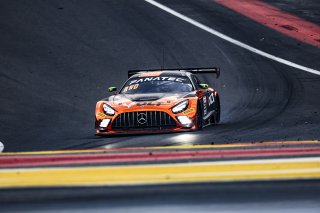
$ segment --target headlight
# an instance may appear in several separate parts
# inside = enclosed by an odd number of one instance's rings
[[[104,113],[111,116],[115,114],[115,110],[113,108],[106,104],[103,104],[103,107]]]
[[[172,112],[176,114],[177,113],[179,113],[185,110],[188,106],[189,102],[188,100],[185,100],[181,102],[172,108]]]

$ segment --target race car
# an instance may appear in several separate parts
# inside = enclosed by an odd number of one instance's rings
[[[126,133],[149,133],[200,130],[205,126],[219,123],[220,119],[220,101],[218,92],[214,89],[209,87],[208,84],[200,83],[197,74],[215,74],[218,79],[220,72],[220,68],[180,68],[178,69],[152,70],[132,70],[128,71],[128,79],[118,93],[116,87],[111,87],[107,90],[113,94],[109,97],[97,102],[95,114],[95,127],[97,135],[117,134]]]

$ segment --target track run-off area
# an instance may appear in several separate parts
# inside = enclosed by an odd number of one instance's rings
[[[306,141],[304,142],[274,142],[258,144],[216,145],[183,146],[175,147],[159,147],[134,149],[113,149],[61,151],[55,152],[10,153],[0,156],[1,177],[0,188],[30,187],[77,186],[110,186],[176,183],[185,183],[233,181],[242,181],[308,179],[320,179],[320,155],[320,143],[316,141]],[[283,157],[278,159],[275,157]]]

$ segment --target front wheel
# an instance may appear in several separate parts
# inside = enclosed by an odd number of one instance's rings
[[[202,110],[199,102],[197,108],[196,121],[195,123],[197,130],[201,130],[203,127],[203,121]]]
[[[215,112],[214,110],[213,120],[214,122],[212,123],[217,124],[220,122],[220,103],[219,96],[215,96],[215,110],[214,108]]]

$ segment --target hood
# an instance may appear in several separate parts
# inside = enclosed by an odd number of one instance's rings
[[[125,107],[130,108],[136,106],[146,105],[155,106],[165,106],[170,107],[174,105],[182,98],[189,95],[190,93],[152,93],[148,94],[119,94],[111,96],[103,101],[109,101],[109,104],[115,107]]]
[[[117,95],[117,99],[119,96],[121,99],[121,96],[125,98],[135,102],[140,101],[156,101],[166,96],[166,94],[164,93],[155,93],[153,94],[129,94],[121,95]]]

